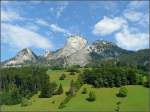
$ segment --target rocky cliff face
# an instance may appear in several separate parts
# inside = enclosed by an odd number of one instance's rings
[[[56,51],[57,52],[51,53],[51,52],[44,58],[50,59],[48,60],[55,59],[65,57],[66,57],[70,56],[79,51],[85,48],[87,44],[87,40],[86,40],[83,38],[79,36],[72,36],[68,38],[67,42],[63,48]]]
[[[67,41],[67,42],[62,49],[56,50],[58,51],[51,53],[53,52],[49,52],[49,53],[45,58],[48,60],[56,60],[61,58],[62,59],[63,57],[64,61],[64,65],[63,63],[64,66],[68,65],[72,64],[71,65],[75,64],[83,66],[88,62],[87,57],[88,57],[87,54],[88,56],[87,44],[87,40],[79,36],[72,36],[68,38]]]

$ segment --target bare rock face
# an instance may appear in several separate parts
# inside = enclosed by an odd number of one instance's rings
[[[11,59],[7,62],[6,61],[5,66],[13,66],[21,64],[27,61],[35,61],[37,58],[37,56],[33,53],[31,49],[27,48],[24,49],[19,52],[18,53],[15,57]]]
[[[84,66],[88,63],[90,58],[89,53],[87,45],[86,47],[80,50],[68,57],[68,61],[67,59],[68,64],[73,65],[77,65]]]
[[[65,63],[64,62],[64,67],[65,65],[76,64],[81,65],[81,66],[86,64],[87,62],[87,57],[86,57],[88,53],[87,50],[87,40],[79,36],[72,36],[68,38],[67,41],[67,42],[62,49],[60,49],[57,51],[53,53],[48,53],[48,55],[44,58],[47,58],[49,60],[56,60],[60,58],[63,58]]]

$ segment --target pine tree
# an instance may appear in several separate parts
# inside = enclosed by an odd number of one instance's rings
[[[61,82],[58,89],[56,92],[56,94],[58,94],[59,95],[63,93],[63,88]]]
[[[75,89],[75,84],[73,80],[71,80],[69,92],[68,92],[70,96],[74,96],[75,95],[76,87]]]
[[[89,101],[95,101],[96,99],[95,93],[91,91],[89,93],[89,97],[86,99]]]

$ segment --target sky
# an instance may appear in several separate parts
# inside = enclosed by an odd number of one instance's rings
[[[88,40],[89,44],[97,40],[104,40],[113,42],[120,47],[124,49],[136,51],[140,49],[149,48],[149,10],[148,1],[81,1],[34,1],[2,1],[1,4],[1,61],[6,60],[14,56],[21,50],[24,48],[30,48],[38,55],[43,55],[45,50],[53,51],[63,47],[66,43],[67,39],[70,35],[79,35]]]

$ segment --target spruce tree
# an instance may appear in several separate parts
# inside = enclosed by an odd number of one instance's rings
[[[73,80],[72,79],[70,85],[69,94],[70,96],[74,96],[75,95],[76,87],[75,89],[75,84]]]
[[[95,93],[91,91],[89,93],[89,97],[86,99],[89,101],[95,101],[96,99]]]
[[[59,95],[63,93],[63,88],[61,82],[58,89],[56,92],[56,94],[58,94]]]

